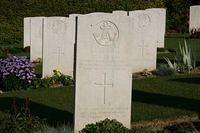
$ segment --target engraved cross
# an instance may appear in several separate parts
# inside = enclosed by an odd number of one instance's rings
[[[113,87],[113,83],[107,83],[107,78],[106,80],[107,76],[105,72],[104,75],[103,83],[94,83],[96,84],[94,85],[103,86],[104,92],[103,96],[104,94],[103,98],[104,97],[103,103],[106,104],[106,87],[109,86]]]
[[[142,40],[142,44],[138,46],[141,47],[142,51],[142,56],[144,56],[144,52],[146,47],[147,47],[149,46],[145,45],[144,40]]]
[[[57,52],[55,52],[53,53],[57,55],[57,65],[61,65],[60,64],[61,55],[64,55],[64,52],[61,51],[63,50],[59,47],[57,47]]]

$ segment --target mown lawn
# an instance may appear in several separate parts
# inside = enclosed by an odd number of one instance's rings
[[[132,110],[132,121],[151,120],[157,119],[174,118],[179,117],[185,115],[194,115],[200,113],[200,74],[192,74],[190,75],[182,75],[171,77],[152,78],[138,79],[133,79],[133,87]],[[30,98],[30,107],[31,113],[45,119],[49,122],[54,122],[73,121],[73,106],[74,108],[73,99],[73,87],[62,87],[60,88],[54,88],[46,89],[42,88],[34,90],[26,91],[21,91],[6,93],[0,95],[0,118],[5,117],[5,111],[10,109],[14,97],[18,104],[22,104],[25,98]]]
[[[196,65],[199,66],[200,66],[200,38],[196,39],[186,39],[182,37],[166,37],[165,40],[165,49],[169,50],[171,52],[157,52],[157,65],[159,65],[161,63],[166,63],[166,60],[165,62],[164,57],[168,57],[169,59],[173,61],[175,59],[175,55],[176,55],[175,51],[179,51],[179,44],[185,45],[184,44],[184,40],[186,40],[188,45],[191,47],[193,57],[195,57]]]

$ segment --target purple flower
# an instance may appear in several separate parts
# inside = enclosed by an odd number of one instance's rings
[[[29,83],[33,82],[31,81],[35,78],[35,74],[34,65],[30,62],[31,61],[26,58],[28,57],[23,56],[19,57],[21,56],[12,56],[10,57],[9,57],[5,59],[0,59],[0,77],[4,78],[9,75],[12,74],[13,74],[19,78],[24,80],[25,82]]]

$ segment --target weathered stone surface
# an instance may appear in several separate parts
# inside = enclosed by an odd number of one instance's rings
[[[119,10],[115,10],[117,11],[113,11],[112,14],[120,16],[127,16],[128,14],[128,12],[127,11]]]
[[[191,6],[190,9],[190,18],[189,27],[190,33],[192,29],[196,29],[196,30],[200,29],[200,5],[195,5],[197,6]]]
[[[166,25],[166,9],[162,8],[152,8],[145,10],[150,16],[152,18],[151,21],[152,19],[152,24],[153,28],[152,29],[152,33],[153,33],[157,34],[155,35],[156,43],[158,48],[164,48],[165,33]]]
[[[44,20],[44,35],[43,54],[43,77],[52,76],[53,72],[54,69],[61,71],[63,74],[68,75],[72,75],[73,71],[73,62],[74,42],[75,39],[74,36],[74,23],[71,18],[63,17],[46,17]]]
[[[24,45],[23,46],[24,48],[30,46],[31,42],[31,17],[26,17],[28,18],[24,18]]]
[[[33,61],[37,60],[38,58],[42,58],[42,54],[43,38],[43,25],[44,17],[31,17],[31,36],[30,43],[31,41],[30,46],[31,44],[30,51],[30,60]]]
[[[143,10],[136,10],[138,11],[133,11],[129,12],[129,18],[130,16],[133,20],[133,27],[130,27],[133,31],[132,37],[130,38],[132,43],[132,62],[133,66],[132,68],[132,72],[140,72],[146,69],[150,71],[156,69],[156,56],[157,52],[156,37],[154,26],[154,23],[152,23],[152,17],[147,11]]]
[[[75,132],[77,132],[83,128],[87,124],[96,122],[102,120],[106,118],[112,119],[116,119],[122,123],[127,127],[130,128],[131,108],[131,96],[132,86],[131,64],[129,64],[131,61],[130,54],[131,50],[129,46],[130,46],[130,27],[129,27],[132,23],[130,17],[120,16],[122,17],[116,17],[115,15],[104,13],[93,14],[83,15],[78,17],[78,28],[77,53],[76,76],[76,83],[75,106]]]

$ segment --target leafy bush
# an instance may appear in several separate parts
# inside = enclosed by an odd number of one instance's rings
[[[62,84],[64,86],[72,85],[73,84],[73,80],[72,80],[71,76],[65,75],[61,73],[61,72],[57,70],[53,70],[54,74],[51,78],[51,80],[50,78],[51,82],[52,86],[54,84]]]
[[[106,119],[105,120],[98,122],[95,124],[90,124],[86,125],[84,129],[81,130],[80,133],[129,133],[131,132],[128,128],[124,127],[121,123],[116,120],[112,120]]]
[[[28,105],[30,100],[26,99],[24,106],[18,110],[15,100],[13,102],[12,109],[9,116],[1,120],[0,121],[0,133],[33,133],[37,131],[41,130],[41,126],[42,124],[41,120],[37,117],[33,116],[31,116],[30,111]]]
[[[35,78],[32,82],[30,87],[29,88],[29,89],[44,88],[54,87],[56,85],[68,86],[73,85],[73,80],[71,76],[65,75],[60,72],[61,71],[56,70],[52,71],[54,72],[54,75],[51,77],[47,77],[43,79],[37,78]]]
[[[13,46],[1,46],[0,49],[0,58],[6,58],[11,54],[13,54],[25,52],[25,50],[21,48]]]
[[[32,63],[31,63],[25,56],[23,57],[12,56],[5,59],[0,59],[0,84],[3,90],[6,91],[22,89],[26,89],[27,86],[31,84],[31,83],[34,79],[36,75],[35,74],[34,68]]]
[[[156,75],[157,74],[160,76],[170,76],[175,74],[175,73],[174,69],[171,68],[165,64],[160,64],[160,65],[156,71]]]
[[[13,74],[11,74],[1,79],[0,80],[0,87],[1,85],[0,89],[2,89],[2,91],[10,91],[24,89],[29,85],[27,84],[22,80],[18,78],[18,77]]]
[[[49,78],[42,79],[38,78],[35,78],[32,82],[28,89],[32,89],[43,88],[49,88],[51,85],[51,79]]]
[[[180,33],[180,32],[183,33],[188,32],[189,22],[188,24],[189,14],[189,8],[191,5],[192,4],[191,1],[187,0],[164,0],[165,2],[165,6],[167,9],[167,29],[172,29]]]

